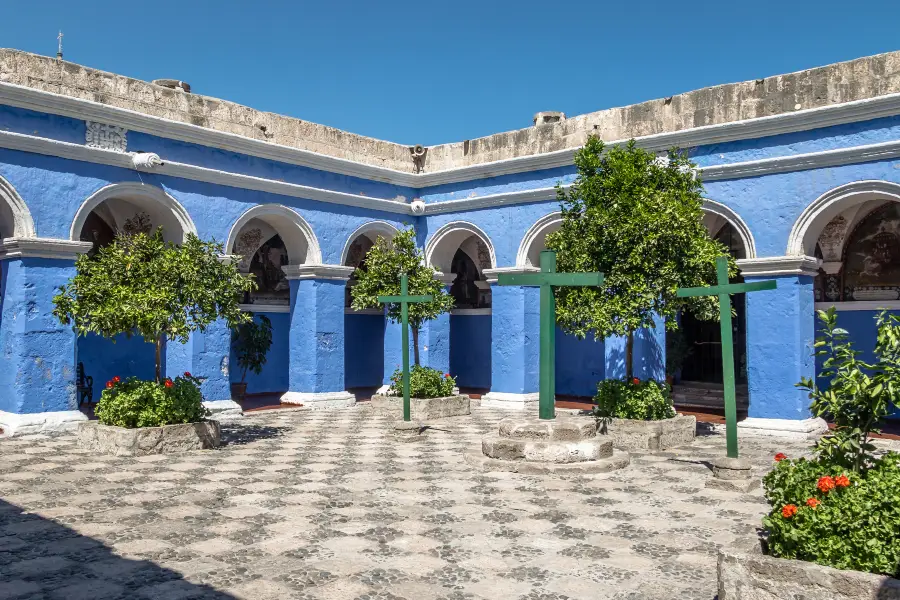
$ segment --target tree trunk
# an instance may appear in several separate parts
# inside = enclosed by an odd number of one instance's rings
[[[155,343],[155,378],[157,384],[161,383],[162,378],[161,375],[161,362],[162,340],[162,336],[157,336]]]
[[[626,370],[626,380],[630,381],[634,378],[633,371],[633,361],[634,339],[634,334],[632,330],[627,333],[626,344],[625,366]]]
[[[418,340],[419,338],[419,331],[417,327],[412,327],[412,331],[414,351],[414,365],[419,366],[420,361]]]

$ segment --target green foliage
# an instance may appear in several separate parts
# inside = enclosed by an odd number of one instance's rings
[[[594,399],[595,405],[594,414],[603,421],[613,418],[641,420],[660,420],[675,417],[675,411],[670,399],[667,385],[653,380],[640,380],[635,378],[631,380],[609,379],[602,381],[598,384],[598,391]]]
[[[702,184],[694,175],[694,167],[685,154],[672,149],[667,165],[657,160],[654,155],[637,147],[633,140],[623,147],[611,147],[605,152],[602,140],[592,136],[574,158],[579,174],[567,193],[560,185],[557,190],[563,217],[561,229],[547,236],[547,247],[557,252],[557,267],[560,272],[604,272],[606,281],[602,287],[556,287],[557,323],[567,332],[583,338],[591,331],[598,340],[614,335],[629,336],[639,328],[653,327],[655,318],[663,318],[668,329],[678,328],[674,315],[685,308],[702,320],[718,320],[718,300],[714,297],[676,298],[677,288],[705,286],[715,281],[715,258],[729,255],[724,245],[711,239],[702,221]],[[631,347],[630,343],[626,362],[627,376],[631,377]],[[731,274],[737,273],[735,262],[729,258]]]
[[[366,256],[366,269],[357,269],[354,274],[357,280],[351,288],[352,308],[358,310],[383,307],[377,298],[381,296],[395,296],[400,294],[400,277],[404,272],[408,278],[408,294],[413,295],[432,295],[432,302],[409,304],[408,311],[409,323],[413,330],[415,355],[415,361],[418,365],[418,331],[424,322],[450,311],[455,303],[452,296],[444,290],[443,284],[434,278],[435,270],[426,266],[421,252],[416,245],[414,228],[399,232],[391,241],[379,236]],[[388,304],[387,317],[398,324],[401,320],[401,304]]]
[[[817,338],[815,355],[825,357],[823,369],[819,376],[829,380],[828,389],[817,388],[814,379],[804,378],[797,386],[809,392],[812,412],[817,416],[830,419],[834,424],[834,429],[817,443],[816,452],[827,462],[859,473],[865,470],[875,448],[869,441],[872,433],[879,433],[878,425],[891,411],[890,405],[900,400],[900,319],[883,311],[876,317],[877,333],[874,363],[867,363],[858,359],[860,352],[853,349],[847,331],[837,326],[837,311],[832,307],[827,311],[817,311],[822,325],[822,336]]]
[[[436,369],[414,365],[410,371],[410,397],[423,399],[448,397],[454,395],[453,391],[456,384],[455,378]],[[402,396],[402,369],[398,369],[391,375],[391,384],[389,390],[390,395]]]
[[[108,382],[94,412],[102,424],[128,428],[145,427],[156,427],[166,425],[199,422],[210,414],[202,405],[202,397],[199,387],[199,381],[186,372],[183,377],[179,377],[173,380],[167,379],[161,383],[140,380],[132,377],[120,382],[114,380]]]
[[[259,376],[267,360],[267,354],[272,344],[272,327],[270,319],[264,315],[258,315],[258,320],[253,319],[253,314],[249,312],[251,320],[240,324],[234,329],[232,344],[236,354],[238,365],[241,370],[241,384],[245,381],[246,375],[248,370]]]
[[[768,532],[767,545],[769,553],[778,557],[805,560],[840,569],[850,569],[900,577],[900,453],[890,453],[882,458],[873,459],[869,469],[861,474],[844,471],[824,456],[814,461],[782,459],[764,480],[766,496],[774,508],[762,522]]]
[[[162,375],[160,350],[163,339],[187,342],[192,331],[204,329],[219,318],[225,319],[232,327],[250,318],[239,310],[239,300],[244,292],[253,289],[254,283],[240,274],[233,263],[219,261],[223,251],[222,245],[213,241],[206,242],[191,234],[181,246],[163,240],[161,228],[150,234],[120,235],[109,245],[101,248],[95,256],[82,255],[76,261],[76,275],[54,298],[56,317],[65,325],[72,323],[79,336],[92,332],[108,338],[121,334],[130,336],[136,333],[157,346],[157,383]]]

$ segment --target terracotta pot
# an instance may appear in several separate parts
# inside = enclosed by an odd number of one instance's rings
[[[231,392],[232,400],[237,401],[241,401],[245,399],[247,385],[245,381],[240,383],[231,383]]]

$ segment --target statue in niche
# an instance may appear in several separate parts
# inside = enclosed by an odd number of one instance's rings
[[[141,211],[130,218],[125,220],[122,230],[124,234],[131,236],[141,233],[147,234],[151,232],[153,226],[149,213]]]
[[[900,204],[890,203],[873,211],[861,221],[852,233],[846,247],[843,270],[844,276],[845,300],[894,300],[900,298]]]
[[[479,279],[478,270],[471,258],[461,250],[457,250],[455,255],[451,264],[451,272],[457,275],[451,287],[450,292],[455,300],[455,304],[457,308],[475,308],[479,306],[479,296],[478,289],[474,282]]]
[[[255,277],[258,289],[249,294],[249,303],[266,304],[289,304],[290,296],[290,286],[281,267],[288,264],[289,258],[281,236],[275,235],[259,247],[253,255],[250,265],[249,270]]]

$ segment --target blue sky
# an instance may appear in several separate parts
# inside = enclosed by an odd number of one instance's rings
[[[0,45],[54,56],[57,30],[63,29],[66,60],[146,80],[165,77],[185,80],[201,93],[391,141],[428,144],[463,140],[530,125],[534,111],[561,110],[571,115],[662,97],[706,86],[783,73],[900,48],[900,4],[897,0],[685,1],[517,1],[482,0],[430,1],[237,1],[2,0]]]

